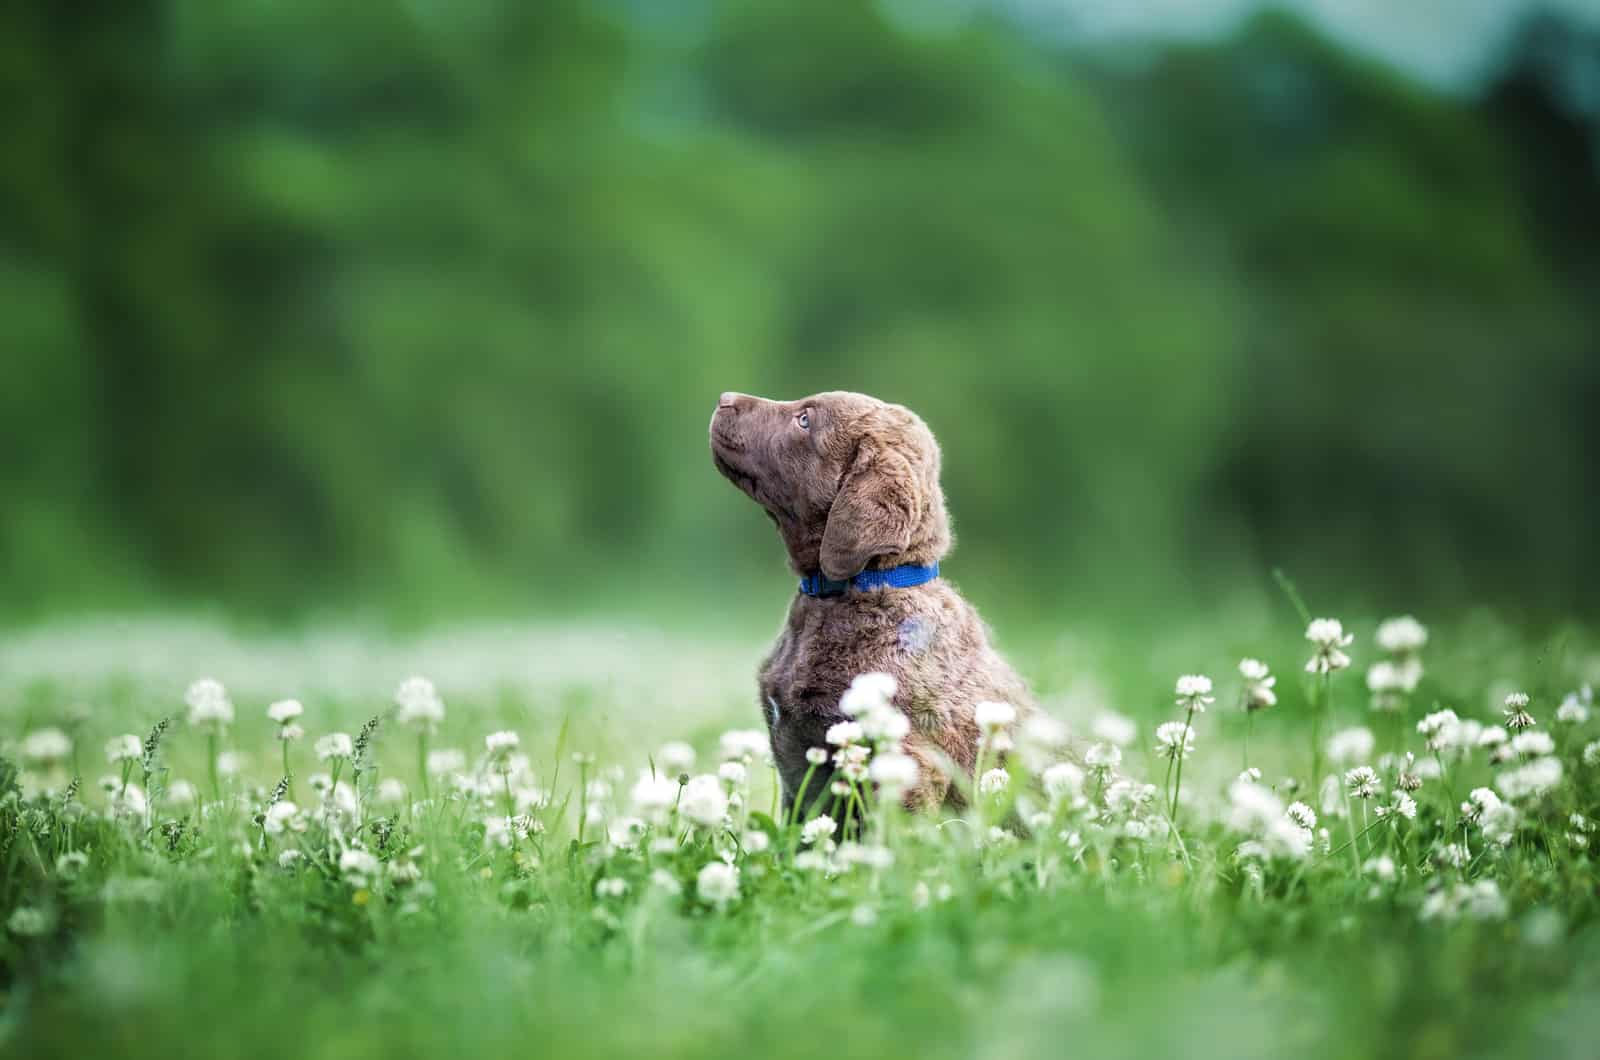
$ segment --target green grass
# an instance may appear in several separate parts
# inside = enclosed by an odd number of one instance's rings
[[[1353,622],[1355,667],[1333,676],[1324,732],[1371,725],[1384,804],[1395,777],[1378,759],[1401,745],[1425,754],[1414,723],[1436,705],[1493,724],[1506,693],[1523,689],[1564,770],[1553,789],[1523,797],[1504,847],[1460,820],[1459,802],[1510,769],[1479,751],[1442,757],[1447,769],[1416,792],[1418,817],[1365,832],[1353,863],[1346,822],[1317,810],[1332,835],[1302,858],[1238,856],[1253,831],[1228,793],[1245,754],[1236,663],[1246,653],[1272,662],[1281,703],[1254,718],[1250,757],[1283,802],[1305,793],[1316,685],[1299,672],[1309,652],[1295,620],[1243,613],[1223,626],[1173,628],[1136,639],[1105,631],[1030,631],[1011,646],[1048,707],[1087,744],[1097,712],[1112,707],[1139,723],[1122,771],[1161,787],[1166,765],[1152,756],[1154,724],[1174,718],[1172,683],[1181,672],[1214,676],[1218,701],[1198,716],[1173,836],[1152,801],[1143,841],[1127,837],[1126,813],[1096,822],[1102,785],[1086,777],[1084,801],[1050,810],[1015,756],[1010,797],[981,808],[982,820],[908,819],[877,807],[867,843],[888,845],[892,866],[858,865],[833,877],[797,867],[794,832],[770,820],[771,775],[758,761],[731,833],[664,819],[630,852],[599,841],[630,807],[630,788],[669,738],[698,748],[697,772],[716,771],[720,731],[759,725],[750,684],[762,637],[600,627],[471,630],[406,640],[349,633],[235,637],[203,624],[108,624],[14,634],[0,648],[0,748],[20,763],[25,732],[68,726],[84,783],[75,801],[62,798],[72,768],[25,761],[22,789],[0,800],[0,915],[37,910],[47,926],[4,933],[0,1051],[17,1056],[428,1056],[516,1050],[530,1055],[991,1056],[1592,1056],[1600,1021],[1600,945],[1594,854],[1573,844],[1571,814],[1600,817],[1600,767],[1583,761],[1600,723],[1557,724],[1556,704],[1595,672],[1595,641],[1581,629],[1536,638],[1477,615],[1436,626],[1403,726],[1369,713],[1361,675],[1375,657],[1371,621]],[[487,732],[516,730],[531,773],[514,784],[547,792],[515,847],[485,843],[485,820],[506,815],[501,779],[482,798],[442,797],[418,807],[416,734],[388,715],[395,684],[413,671],[435,678],[449,713],[431,743],[481,757]],[[333,836],[315,818],[313,741],[380,715],[362,806]],[[147,788],[192,781],[210,813],[156,797],[148,815],[112,816],[96,777],[122,774],[100,750],[117,733],[144,734],[170,716]],[[268,835],[255,822],[282,770],[266,703],[289,695],[304,699],[306,738],[290,748],[305,831]],[[202,674],[227,682],[237,714],[219,744],[241,754],[240,771],[211,795],[205,735],[185,722],[184,687]],[[695,878],[723,850],[740,865],[739,898],[719,907],[701,899]],[[1492,880],[1500,899],[1451,917],[1425,915],[1456,887]],[[338,869],[339,849],[361,842],[386,866],[362,883]],[[1035,821],[1015,839],[979,842],[997,822]],[[1473,860],[1457,868],[1440,859],[1446,843],[1465,840]],[[611,779],[612,793],[579,794],[578,774]],[[733,840],[766,829],[772,850],[754,854]],[[407,784],[403,803],[380,803],[378,781]],[[1389,883],[1361,865],[1386,855],[1397,863]],[[622,896],[597,896],[599,879],[626,880]],[[580,803],[600,807],[579,840]],[[278,857],[290,845],[305,854],[287,870]],[[70,850],[87,856],[80,869],[57,863]]]

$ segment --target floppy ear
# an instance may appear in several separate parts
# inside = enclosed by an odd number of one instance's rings
[[[823,574],[834,580],[844,580],[861,573],[874,557],[902,551],[909,546],[913,529],[917,524],[921,506],[915,477],[908,461],[894,450],[876,443],[862,442],[831,507],[821,543],[820,564]]]

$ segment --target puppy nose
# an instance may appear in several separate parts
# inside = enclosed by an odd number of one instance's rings
[[[734,407],[737,400],[742,395],[737,392],[725,392],[720,395],[718,409],[725,409]]]

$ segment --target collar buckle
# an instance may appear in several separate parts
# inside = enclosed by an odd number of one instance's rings
[[[799,589],[802,594],[815,597],[835,597],[845,595],[851,584],[850,580],[832,580],[819,571],[815,573],[807,575],[801,579]]]

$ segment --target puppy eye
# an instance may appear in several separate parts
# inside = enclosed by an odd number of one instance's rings
[[[803,430],[809,430],[810,424],[809,410],[802,410],[796,417],[796,421],[799,427]]]

